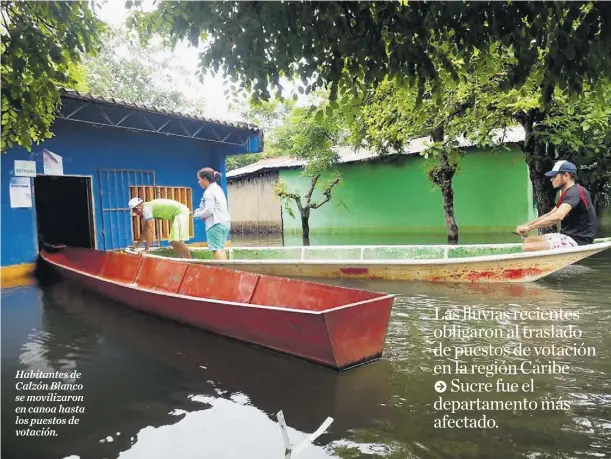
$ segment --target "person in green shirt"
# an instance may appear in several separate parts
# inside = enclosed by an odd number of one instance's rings
[[[154,229],[154,219],[167,220],[171,221],[170,229],[169,241],[171,245],[176,251],[180,258],[191,258],[191,254],[184,241],[189,241],[189,221],[190,215],[188,207],[181,203],[170,199],[156,199],[146,202],[136,196],[130,200],[128,205],[131,211],[135,214],[141,217],[142,225],[142,229],[140,238],[134,242],[132,248],[136,248],[145,239],[146,241],[145,252],[149,251],[152,240],[152,236]]]

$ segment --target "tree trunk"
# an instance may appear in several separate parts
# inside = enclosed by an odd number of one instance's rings
[[[447,240],[449,244],[457,244],[459,239],[458,228],[455,218],[454,211],[454,204],[453,200],[454,196],[452,184],[453,177],[456,172],[456,165],[450,162],[447,151],[443,149],[439,156],[439,165],[429,172],[429,177],[431,181],[441,188],[444,208],[444,214],[447,231]],[[442,142],[444,138],[444,127],[440,126],[432,132],[432,139],[436,142]]]
[[[586,172],[585,174],[582,173],[580,184],[586,188],[589,191],[594,209],[597,216],[597,230],[602,230],[602,220],[601,215],[609,202],[609,199],[607,195],[606,189],[610,180],[605,176],[594,178],[591,176],[596,174]],[[607,167],[603,165],[602,167]]]
[[[537,205],[538,215],[540,216],[550,211],[555,205],[555,197],[556,193],[550,183],[549,178],[545,177],[543,174],[551,169],[554,164],[548,166],[550,167],[541,166],[542,162],[540,161],[527,161],[530,169],[530,179],[533,186],[533,193]],[[554,225],[548,227],[540,228],[538,233],[542,234],[551,233],[557,231],[556,226]]]
[[[444,207],[444,214],[447,231],[447,240],[449,244],[457,244],[459,238],[458,227],[455,219],[454,210],[452,179],[456,169],[454,166],[449,165],[446,167],[437,167],[429,172],[429,179],[441,189]],[[447,155],[446,157],[446,164],[447,162]]]
[[[302,233],[303,245],[305,246],[309,246],[310,244],[309,235],[310,231],[309,224],[309,208],[302,213],[301,217],[302,229]]]
[[[595,190],[589,189],[592,201],[597,218],[597,231],[602,230],[602,220],[601,215],[605,207],[604,191],[604,187],[600,187],[600,191],[597,187],[591,187]]]
[[[451,179],[443,183],[441,187],[444,207],[445,219],[447,230],[447,240],[449,244],[458,244],[458,228],[454,214],[454,210],[452,181]]]
[[[540,216],[550,211],[555,205],[555,200],[556,192],[552,186],[549,178],[543,175],[553,167],[554,161],[553,153],[549,152],[546,144],[538,139],[534,134],[533,127],[535,114],[529,113],[522,116],[519,120],[525,130],[525,140],[522,147],[526,162],[529,168],[529,174],[533,189],[534,198],[537,206],[538,215]],[[539,229],[539,234],[544,234],[557,231],[556,225]]]

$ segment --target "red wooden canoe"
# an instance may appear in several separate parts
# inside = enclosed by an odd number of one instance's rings
[[[223,335],[312,361],[339,370],[343,370],[379,358],[383,351],[394,295],[384,294],[317,283],[232,270],[217,267],[179,262],[118,252],[107,252],[76,248],[65,248],[55,252],[41,251],[41,257],[63,277],[77,282],[106,297],[137,309]]]

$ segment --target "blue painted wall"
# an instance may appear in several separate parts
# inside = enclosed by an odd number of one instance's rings
[[[124,169],[155,170],[157,186],[180,186],[192,188],[193,208],[198,207],[203,191],[197,182],[196,171],[203,167],[211,167],[223,174],[222,186],[226,193],[225,158],[227,154],[245,153],[253,149],[258,150],[258,137],[252,134],[246,147],[239,147],[183,138],[95,126],[69,121],[57,120],[53,128],[54,137],[39,145],[33,147],[31,152],[16,147],[1,155],[2,210],[1,229],[1,266],[34,262],[38,253],[34,202],[32,208],[10,208],[9,181],[14,175],[14,160],[36,160],[37,174],[43,174],[42,152],[44,148],[63,157],[63,175],[83,175],[92,176],[94,197],[94,211],[96,230],[96,242],[99,249],[103,248],[101,212],[98,178],[98,169]],[[194,238],[188,242],[204,242],[206,238],[204,222],[198,219],[194,225]]]

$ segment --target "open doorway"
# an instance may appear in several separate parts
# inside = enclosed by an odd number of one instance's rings
[[[64,244],[68,246],[88,248],[95,248],[91,178],[75,176],[36,176],[34,180],[34,192],[39,245],[50,244]]]

